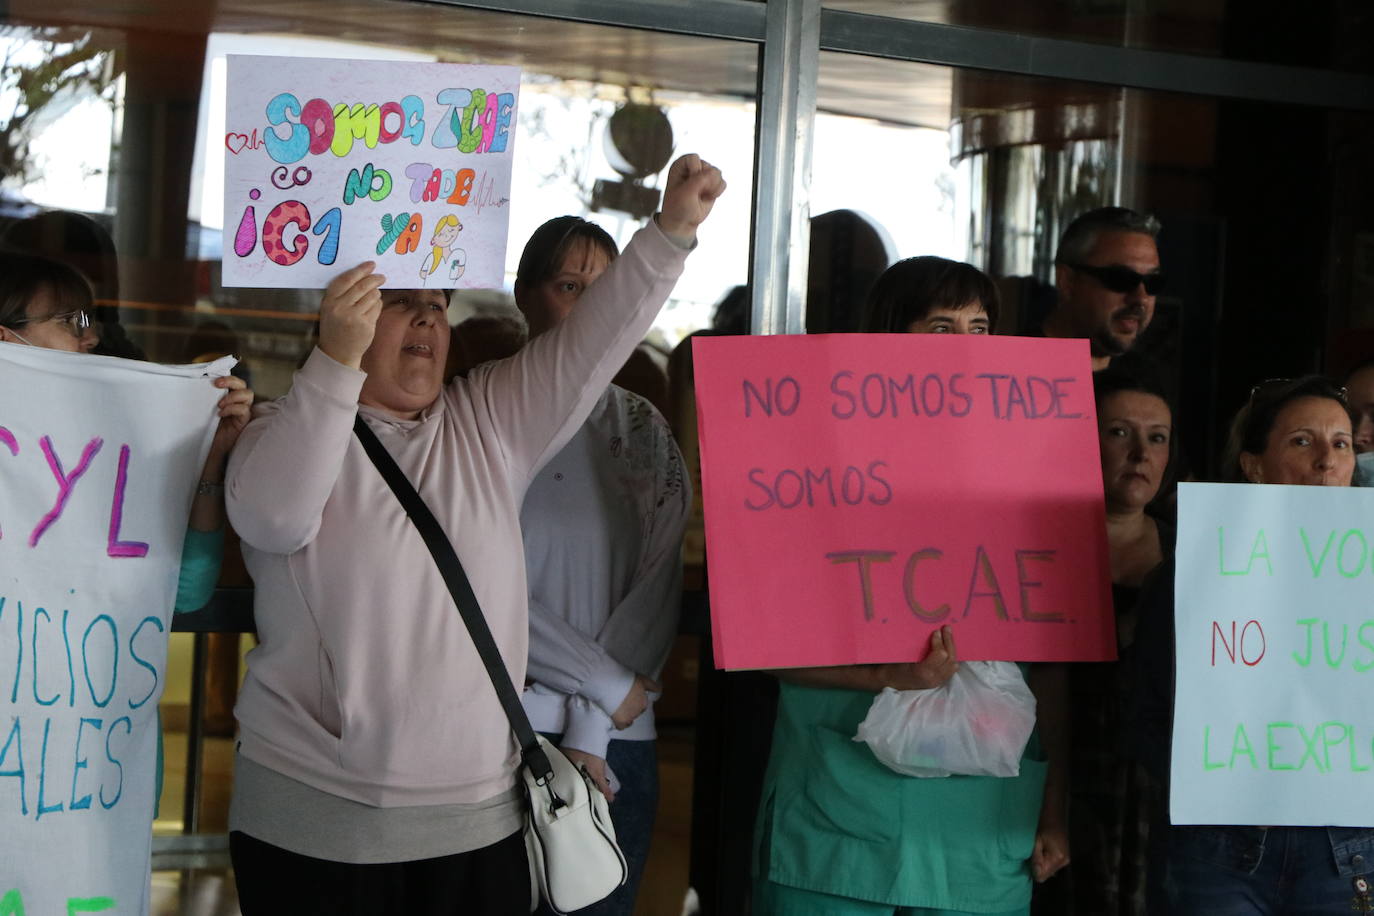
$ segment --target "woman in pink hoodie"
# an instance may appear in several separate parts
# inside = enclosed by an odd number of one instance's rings
[[[530,901],[517,779],[518,751],[492,685],[427,548],[352,432],[359,413],[436,515],[461,559],[517,691],[524,685],[528,644],[527,589],[518,511],[532,476],[577,430],[664,303],[724,182],[717,169],[689,154],[670,167],[662,210],[588,292],[577,313],[509,359],[484,365],[443,387],[442,378],[449,338],[444,291],[389,289],[368,263],[343,273],[325,291],[319,341],[284,398],[258,409],[231,461],[227,505],[257,587],[255,613],[259,636],[236,711],[241,730],[230,822],[233,861],[243,913],[526,913]]]

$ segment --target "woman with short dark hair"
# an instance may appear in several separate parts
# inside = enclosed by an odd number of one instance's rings
[[[869,294],[864,315],[863,330],[869,332],[914,333],[957,333],[992,334],[997,325],[1000,309],[1000,297],[995,281],[971,265],[935,256],[920,256],[899,261],[888,268],[875,283]]]
[[[965,776],[926,779],[897,774],[852,737],[882,689],[922,690],[940,687],[953,676],[959,665],[951,626],[942,626],[930,636],[930,651],[921,662],[788,669],[775,672],[781,682],[776,724],[755,835],[753,912],[766,916],[903,913],[1024,915],[1029,909],[1032,879],[1043,881],[1067,863],[1061,796],[1045,792],[1048,766],[1033,735],[1015,777]],[[863,330],[903,333],[989,334],[996,324],[998,299],[994,282],[972,266],[933,256],[901,260],[880,277],[870,294]],[[1042,699],[1043,707],[1060,711],[1054,700]]]

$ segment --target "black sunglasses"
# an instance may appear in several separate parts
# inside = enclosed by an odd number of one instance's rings
[[[1162,291],[1164,284],[1164,276],[1158,272],[1142,274],[1121,265],[1097,266],[1065,262],[1065,266],[1094,278],[1105,288],[1116,293],[1127,293],[1133,291],[1143,283],[1147,294],[1153,296]]]
[[[1252,405],[1257,401],[1266,401],[1270,399],[1282,399],[1297,388],[1310,388],[1309,394],[1319,397],[1329,397],[1343,404],[1347,403],[1348,393],[1346,388],[1337,386],[1320,377],[1308,377],[1304,378],[1275,378],[1267,379],[1255,385],[1250,392],[1249,401]]]

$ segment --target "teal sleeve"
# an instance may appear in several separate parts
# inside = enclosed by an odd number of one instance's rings
[[[164,740],[160,707],[157,712],[157,744],[153,820],[157,820],[160,810],[160,799],[164,782]]]
[[[188,527],[185,537],[174,608],[174,612],[186,612],[198,610],[208,603],[219,578],[223,549],[224,533],[222,528],[211,532],[203,532]]]
[[[218,581],[222,562],[224,534],[222,528],[211,532],[203,532],[188,527],[184,540],[174,612],[186,612],[198,610],[208,603]],[[157,746],[153,819],[158,816],[164,773],[164,747],[161,716],[159,708],[157,723]]]

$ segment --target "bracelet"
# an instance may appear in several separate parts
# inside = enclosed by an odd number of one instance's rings
[[[224,484],[203,479],[199,481],[196,491],[196,496],[207,495],[213,495],[224,491]]]

